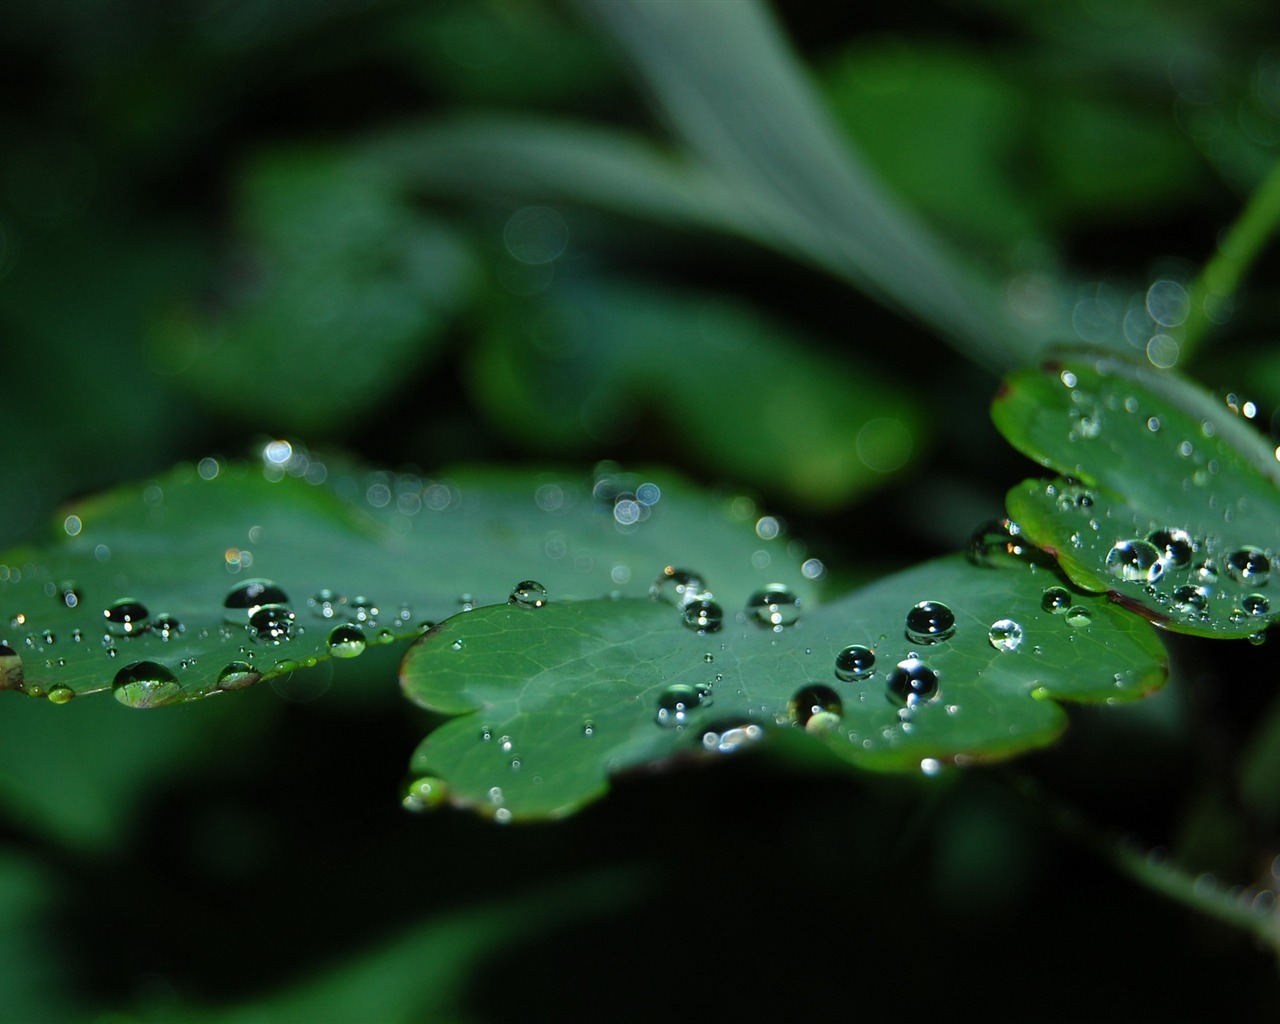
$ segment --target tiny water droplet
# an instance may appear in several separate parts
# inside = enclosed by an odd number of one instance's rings
[[[250,638],[257,643],[278,645],[291,640],[295,617],[293,612],[286,606],[279,604],[264,604],[257,607],[249,616],[248,630]]]
[[[289,601],[287,594],[274,582],[264,579],[252,579],[240,583],[230,591],[224,601],[224,607],[233,610],[243,610],[250,613],[255,609],[265,605],[287,605]]]
[[[1005,618],[992,623],[988,631],[988,641],[997,651],[1008,652],[1016,651],[1022,645],[1024,633],[1021,625],[1014,620]]]
[[[1067,624],[1074,628],[1085,628],[1089,626],[1091,622],[1091,613],[1089,609],[1082,605],[1075,605],[1068,609],[1064,617]]]
[[[510,593],[509,604],[529,608],[542,608],[547,602],[547,592],[545,587],[536,581],[526,580],[517,584]]]
[[[182,688],[173,673],[159,664],[148,661],[139,661],[127,665],[118,671],[112,683],[113,694],[120,703],[133,708],[147,708],[173,702],[181,697]]]
[[[1158,550],[1160,559],[1165,569],[1180,570],[1188,567],[1197,547],[1195,541],[1187,531],[1175,528],[1154,531],[1148,539]]]
[[[1161,551],[1150,541],[1135,538],[1116,541],[1106,557],[1105,564],[1113,576],[1128,582],[1154,582],[1160,578],[1163,572],[1164,564],[1161,560]]]
[[[874,674],[875,654],[871,649],[861,645],[850,645],[841,650],[835,657],[834,673],[838,679],[848,682],[864,680]]]
[[[703,578],[698,573],[667,565],[650,588],[651,599],[662,601],[683,609],[696,602],[710,600],[712,595]]]
[[[780,633],[785,628],[794,624],[799,620],[801,603],[800,598],[782,584],[770,584],[762,590],[756,592],[748,599],[746,607],[747,617],[758,625]]]
[[[363,596],[357,596],[351,599],[351,613],[357,623],[372,626],[376,626],[380,610],[372,600]]]
[[[459,651],[463,649],[464,645],[464,640],[460,638],[452,640],[451,649],[455,651]]]
[[[133,598],[124,598],[116,601],[103,612],[108,632],[114,636],[137,636],[147,628],[149,613],[146,607]]]
[[[163,640],[167,641],[175,638],[183,632],[185,627],[178,619],[171,615],[163,614],[158,616],[152,625],[152,632]]]
[[[582,730],[582,735],[585,737],[592,737],[595,733],[595,724],[590,720],[588,720],[583,723]]]
[[[40,635],[41,639],[46,646],[51,646],[57,643],[57,635],[52,631],[47,629],[42,631]]]
[[[722,627],[724,614],[719,604],[712,600],[706,599],[692,602],[683,609],[682,618],[685,625],[689,628],[697,631],[701,634],[718,632]]]
[[[944,604],[934,601],[921,601],[907,613],[905,631],[906,637],[914,643],[931,644],[942,642],[952,637],[955,631],[955,617],[951,610]]]
[[[217,680],[218,689],[231,690],[242,688],[251,685],[259,680],[260,674],[247,662],[235,661],[226,665],[219,673]]]
[[[843,714],[843,704],[840,697],[831,687],[821,684],[812,684],[797,691],[788,703],[787,716],[790,721],[812,732],[824,731],[832,728],[839,723]]]
[[[57,596],[59,603],[68,608],[75,608],[82,602],[83,598],[82,590],[73,582],[65,581],[58,585]]]
[[[421,813],[441,805],[448,799],[448,785],[441,779],[431,776],[424,776],[411,780],[406,786],[401,805],[407,810],[416,813]]]
[[[694,709],[712,704],[712,694],[709,686],[695,686],[684,684],[673,684],[662,691],[659,696],[656,717],[657,724],[666,727],[682,727],[687,722],[688,716]]]
[[[888,678],[886,684],[887,694],[891,702],[909,707],[915,706],[935,697],[938,692],[938,674],[918,659],[910,657],[897,665]]]
[[[334,656],[340,658],[353,658],[363,653],[367,645],[365,634],[358,626],[351,624],[343,624],[335,627],[330,631],[328,638],[328,645],[330,653]]]
[[[69,687],[62,685],[55,685],[49,691],[46,698],[51,702],[58,705],[66,704],[75,697],[75,692]]]
[[[1041,603],[1041,608],[1053,614],[1062,614],[1071,606],[1072,596],[1065,588],[1054,586],[1043,591]]]
[[[730,722],[709,727],[701,733],[699,739],[704,749],[717,753],[733,753],[764,738],[764,730],[760,725],[753,723]]]
[[[1255,586],[1264,585],[1268,582],[1271,566],[1270,560],[1264,551],[1255,547],[1247,546],[1230,553],[1226,559],[1226,568],[1229,575],[1234,579],[1241,582],[1248,582]]]

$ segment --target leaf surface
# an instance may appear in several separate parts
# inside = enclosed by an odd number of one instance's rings
[[[1069,478],[1025,481],[1008,492],[1008,510],[1030,540],[1054,554],[1073,581],[1086,589],[1107,592],[1167,629],[1200,635],[1238,637],[1253,635],[1280,617],[1280,595],[1275,594],[1273,563],[1280,546],[1280,466],[1273,448],[1253,426],[1213,395],[1179,375],[1095,354],[1070,353],[1009,377],[993,407],[994,422],[1016,448]]]
[[[508,820],[564,815],[605,792],[610,775],[678,757],[713,757],[750,745],[781,728],[801,727],[844,759],[863,768],[899,772],[933,771],[941,762],[1006,757],[1053,741],[1067,720],[1057,700],[1110,702],[1138,697],[1163,683],[1165,655],[1155,630],[1099,595],[1071,594],[1046,566],[981,567],[955,555],[915,567],[819,608],[805,609],[790,626],[761,625],[744,611],[715,632],[699,633],[683,624],[679,609],[660,601],[631,600],[550,603],[541,608],[492,607],[462,613],[434,627],[409,649],[401,682],[408,697],[430,710],[457,716],[429,734],[413,757],[409,802],[451,801]],[[954,618],[952,636],[930,643],[907,635],[907,617],[922,601],[945,605]],[[837,656],[854,644],[874,654],[865,678],[837,675]],[[895,687],[901,672],[934,672],[937,688],[906,702]],[[1046,611],[1045,590],[1059,588],[1073,600]]]
[[[527,471],[463,470],[437,477],[343,468],[274,442],[263,465],[227,464],[208,459],[145,484],[124,487],[66,509],[58,538],[46,547],[0,554],[0,684],[59,702],[118,683],[116,696],[137,707],[201,697],[314,665],[332,656],[354,656],[371,644],[409,638],[465,605],[504,603],[518,582],[536,580],[553,599],[645,594],[666,564],[693,565],[737,602],[767,583],[783,583],[812,599],[821,563],[802,558],[776,520],[760,516],[751,500],[702,494],[669,474],[628,474],[605,463],[594,480]],[[269,582],[279,593],[238,589],[255,580]],[[136,664],[134,686],[121,672]]]

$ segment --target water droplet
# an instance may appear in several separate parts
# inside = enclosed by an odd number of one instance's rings
[[[1059,487],[1056,499],[1057,508],[1063,512],[1073,512],[1087,510],[1095,504],[1095,499],[1091,491],[1077,484],[1064,484]]]
[[[1077,628],[1085,628],[1089,626],[1091,622],[1091,612],[1087,607],[1080,605],[1075,605],[1068,609],[1065,615],[1065,620],[1070,627]]]
[[[357,623],[366,624],[370,626],[376,626],[380,610],[371,599],[364,596],[356,596],[351,601],[351,613]]]
[[[137,636],[146,629],[149,613],[146,607],[133,598],[124,598],[116,601],[103,612],[108,632],[115,636]]]
[[[595,724],[590,720],[588,720],[583,723],[582,730],[582,735],[585,737],[592,737],[595,733]]]
[[[260,678],[260,674],[248,662],[236,661],[228,664],[219,672],[217,683],[219,689],[226,690],[232,690],[245,687],[257,682]]]
[[[46,698],[51,702],[58,705],[66,704],[75,697],[75,692],[71,688],[64,685],[55,685],[49,691]]]
[[[748,600],[746,607],[747,616],[758,625],[780,633],[785,628],[795,624],[799,619],[801,602],[798,596],[781,584],[771,584],[765,588],[753,594]]]
[[[542,584],[532,580],[525,580],[517,584],[510,593],[509,600],[510,604],[528,608],[541,608],[547,603],[546,590]]]
[[[694,686],[683,684],[673,684],[662,691],[659,697],[656,719],[659,725],[666,727],[682,727],[687,721],[688,716],[695,708],[709,706],[712,702],[712,694],[709,686]]]
[[[13,648],[6,643],[0,642],[0,688],[15,688],[21,685],[23,676],[22,659]]]
[[[312,608],[316,616],[326,619],[332,619],[336,613],[335,606],[345,602],[345,598],[330,589],[323,589],[307,600],[308,606]]]
[[[444,780],[431,776],[424,776],[412,780],[406,785],[405,794],[402,799],[402,806],[411,812],[420,813],[439,806],[447,800],[448,788]]]
[[[1156,531],[1150,535],[1149,540],[1158,550],[1160,559],[1165,569],[1181,570],[1187,568],[1196,549],[1195,541],[1186,530],[1171,528]]]
[[[259,606],[250,614],[248,626],[249,636],[257,643],[279,645],[292,639],[292,632],[295,619],[294,613],[287,607],[281,604],[270,603]]]
[[[332,655],[339,658],[352,658],[362,654],[366,647],[366,636],[360,628],[352,624],[344,624],[335,627],[329,634],[328,639],[329,650]]]
[[[662,573],[651,586],[650,593],[651,598],[669,603],[683,609],[698,601],[709,601],[712,595],[703,578],[698,573],[668,565],[663,569]]]
[[[887,693],[892,702],[910,707],[915,706],[936,696],[938,692],[938,674],[916,658],[908,658],[897,665],[888,678],[886,685]]]
[[[65,581],[58,585],[57,596],[59,603],[68,608],[75,608],[82,602],[83,598],[82,590],[73,582]]]
[[[1265,596],[1258,594],[1251,594],[1244,597],[1242,601],[1242,608],[1249,616],[1260,617],[1266,616],[1269,612],[1269,601]]]
[[[1202,615],[1207,611],[1209,602],[1208,594],[1204,588],[1196,585],[1184,585],[1177,588],[1173,593],[1173,604],[1176,611],[1189,615]]]
[[[932,601],[921,601],[907,613],[905,633],[908,639],[915,643],[931,644],[948,640],[955,633],[955,618],[951,610],[943,603]]]
[[[57,639],[56,635],[53,631],[45,629],[41,632],[40,637],[43,643],[47,646],[51,646],[57,643]]]
[[[170,615],[164,614],[157,617],[152,626],[152,631],[162,639],[166,641],[174,639],[184,631],[185,627],[178,619]]]
[[[239,584],[231,590],[224,601],[224,608],[235,610],[244,610],[250,613],[263,605],[287,605],[289,601],[287,594],[274,582],[264,579],[252,579]]]
[[[1053,614],[1065,613],[1072,603],[1072,595],[1064,588],[1055,586],[1045,589],[1042,595],[1041,608]]]
[[[988,631],[988,641],[997,651],[1008,652],[1016,651],[1022,644],[1024,634],[1021,625],[1014,620],[1005,618],[992,623]]]
[[[132,708],[146,708],[158,706],[180,699],[183,689],[172,672],[160,665],[149,661],[139,661],[127,665],[117,672],[112,684],[113,694],[120,703]]]
[[[1118,540],[1106,556],[1106,566],[1113,575],[1122,580],[1132,582],[1154,582],[1160,578],[1163,572],[1164,564],[1161,560],[1161,551],[1150,541],[1139,539]]]
[[[867,679],[874,673],[875,655],[871,649],[861,645],[850,645],[841,650],[835,657],[834,673],[838,679],[849,682]]]
[[[988,521],[974,530],[969,539],[967,555],[971,563],[981,567],[996,568],[1049,559],[1047,555],[1022,539],[1020,527],[1008,518]]]
[[[718,632],[722,628],[724,614],[719,604],[712,600],[704,599],[692,602],[684,608],[682,615],[683,621],[686,626],[697,631],[701,634]]]
[[[464,640],[461,638],[457,638],[452,641],[451,645],[451,649],[455,651],[461,651],[464,646]]]
[[[702,732],[699,738],[704,749],[718,753],[733,753],[763,738],[764,730],[759,724],[732,722],[709,727]]]
[[[843,713],[843,705],[839,696],[831,687],[821,684],[814,684],[805,687],[796,692],[788,703],[787,715],[790,721],[810,731],[824,731],[838,725]]]
[[[1254,585],[1265,585],[1268,581],[1271,565],[1269,558],[1261,549],[1249,545],[1230,553],[1226,559],[1226,570],[1232,578],[1241,582],[1247,581]]]

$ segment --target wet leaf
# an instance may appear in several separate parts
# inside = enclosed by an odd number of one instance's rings
[[[934,771],[946,762],[1006,757],[1052,742],[1067,722],[1058,700],[1109,702],[1136,698],[1161,685],[1165,674],[1164,648],[1150,626],[1100,596],[1072,592],[1045,566],[981,567],[955,556],[920,565],[820,608],[801,607],[797,622],[762,623],[743,603],[728,604],[722,630],[701,634],[685,625],[678,609],[666,603],[640,600],[552,602],[538,609],[493,607],[458,615],[434,627],[409,650],[401,675],[405,693],[422,706],[455,717],[423,740],[411,763],[426,804],[445,799],[507,820],[565,815],[605,792],[611,774],[679,757],[714,757],[752,745],[780,729],[800,729],[859,767],[896,772]],[[1070,597],[1061,606],[1045,599],[1051,587]]]
[[[114,686],[121,702],[143,707],[201,697],[306,668],[332,657],[357,657],[367,646],[417,636],[423,627],[470,605],[503,603],[522,580],[542,585],[553,600],[619,594],[642,596],[667,564],[696,568],[735,601],[768,582],[784,582],[810,600],[821,565],[803,558],[778,521],[761,515],[750,500],[702,494],[669,474],[633,474],[603,463],[592,480],[530,471],[462,470],[438,477],[343,468],[281,442],[272,442],[262,465],[228,464],[209,459],[141,485],[125,487],[65,509],[52,544],[0,554],[0,685],[59,702]]]
[[[1072,353],[1009,377],[992,410],[996,425],[1019,450],[1069,478],[1024,481],[1008,493],[1008,511],[1031,541],[1053,553],[1076,585],[1105,592],[1164,627],[1179,632],[1222,637],[1252,636],[1280,617],[1280,592],[1275,591],[1273,563],[1280,548],[1280,466],[1272,446],[1247,420],[1199,386],[1174,373],[1136,366],[1114,357]]]

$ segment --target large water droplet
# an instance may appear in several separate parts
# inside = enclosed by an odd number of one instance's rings
[[[1257,547],[1247,546],[1230,553],[1226,559],[1226,570],[1233,579],[1242,582],[1246,581],[1255,586],[1267,584],[1271,568],[1271,563],[1266,553]]]
[[[666,727],[681,727],[687,722],[689,714],[696,708],[708,706],[713,702],[710,687],[681,684],[673,684],[662,691],[659,697],[656,718],[659,725]]]
[[[224,601],[224,608],[249,612],[264,605],[286,605],[290,602],[287,594],[275,582],[265,579],[253,579],[242,582],[231,590]]]
[[[328,639],[329,650],[332,655],[339,658],[354,658],[365,651],[367,644],[365,634],[360,628],[352,624],[344,624],[335,627],[329,634]]]
[[[225,666],[219,673],[217,681],[218,688],[224,690],[232,690],[242,688],[253,684],[259,681],[261,675],[249,663],[241,661],[234,661]]]
[[[1164,564],[1161,560],[1161,551],[1150,541],[1135,538],[1117,541],[1107,555],[1105,560],[1108,570],[1116,577],[1122,580],[1132,582],[1154,582],[1160,578],[1163,572]]]
[[[1005,618],[992,623],[988,631],[988,640],[997,651],[1008,652],[1016,651],[1022,644],[1024,635],[1021,625],[1014,620]]]
[[[509,604],[527,608],[542,608],[547,602],[547,590],[541,583],[531,580],[520,581],[509,594]]]
[[[888,678],[886,684],[887,695],[892,702],[910,707],[915,706],[936,696],[938,691],[938,674],[916,658],[908,658],[897,665]]]
[[[289,608],[280,604],[265,604],[258,607],[250,614],[248,626],[249,635],[255,642],[272,645],[278,645],[291,640],[295,616]]]
[[[120,703],[133,708],[147,708],[173,702],[181,697],[182,688],[173,673],[161,665],[148,661],[138,661],[125,666],[116,674],[112,684],[113,694]]]
[[[1092,613],[1088,608],[1082,605],[1075,605],[1068,609],[1064,617],[1067,624],[1072,627],[1078,629],[1082,629],[1087,627],[1091,624]]]
[[[746,606],[747,617],[758,625],[779,632],[788,626],[795,624],[799,619],[801,602],[798,596],[781,584],[772,584],[750,596]]]
[[[1201,615],[1207,612],[1209,601],[1208,592],[1202,587],[1188,584],[1178,587],[1172,594],[1174,609],[1182,614],[1193,615]]]
[[[1044,590],[1042,595],[1041,608],[1053,614],[1061,614],[1067,611],[1072,602],[1072,595],[1063,587],[1054,586]]]
[[[58,705],[66,704],[75,697],[75,692],[70,687],[63,685],[55,685],[49,691],[46,698],[51,702]]]
[[[848,682],[863,680],[870,677],[874,673],[875,655],[871,649],[861,645],[850,645],[841,650],[835,657],[834,673],[840,680]]]
[[[1155,531],[1150,535],[1149,540],[1157,548],[1161,562],[1166,570],[1180,570],[1188,567],[1196,550],[1195,541],[1186,530],[1171,528]]]
[[[650,589],[650,594],[653,599],[672,604],[682,609],[698,601],[710,600],[712,595],[703,578],[697,573],[689,570],[679,569],[667,565]]]
[[[718,632],[722,628],[724,613],[719,604],[709,599],[701,599],[691,603],[684,608],[682,614],[682,620],[688,628],[695,630],[701,634]]]
[[[843,714],[843,705],[839,696],[831,687],[820,684],[813,684],[805,687],[796,692],[789,702],[787,711],[789,720],[809,731],[825,731],[838,724]]]
[[[146,607],[133,598],[124,598],[114,602],[111,606],[104,610],[107,631],[115,636],[135,636],[146,630],[149,613]]]
[[[951,610],[944,604],[934,601],[921,601],[907,613],[905,632],[908,639],[915,643],[930,644],[941,642],[950,638],[955,633],[955,617]]]
[[[1242,599],[1242,608],[1249,615],[1255,617],[1262,617],[1267,615],[1270,609],[1269,601],[1265,596],[1258,594],[1249,594]]]

